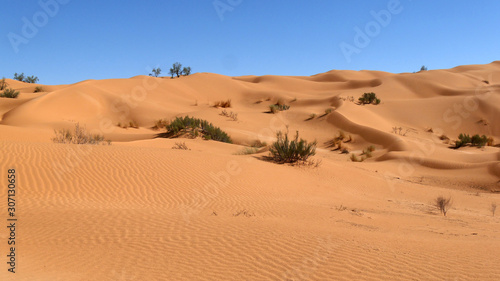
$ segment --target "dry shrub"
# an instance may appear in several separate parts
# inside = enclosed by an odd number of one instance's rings
[[[213,107],[219,108],[219,107],[223,108],[227,108],[231,107],[231,100],[229,99],[225,101],[218,101],[214,103]]]
[[[186,142],[176,142],[174,146],[173,145],[172,149],[189,150],[190,150],[185,143]]]
[[[52,140],[53,142],[58,143],[81,144],[85,144],[98,145],[102,143],[110,145],[112,141],[105,140],[103,135],[95,134],[91,134],[86,131],[86,128],[81,126],[77,122],[73,131],[66,129],[62,129],[55,132],[56,136]]]
[[[152,128],[153,130],[157,130],[165,128],[169,125],[169,120],[165,119],[160,119],[155,121],[155,125]]]
[[[451,196],[450,198],[446,198],[442,196],[440,196],[435,199],[435,205],[445,217],[448,211],[451,206]]]

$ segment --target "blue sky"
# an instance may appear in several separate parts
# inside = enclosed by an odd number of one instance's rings
[[[41,84],[67,84],[89,79],[128,78],[137,75],[147,75],[153,67],[161,67],[165,76],[173,62],[177,61],[192,68],[193,72],[209,72],[233,76],[244,75],[311,75],[335,69],[367,70],[379,70],[397,73],[418,71],[423,64],[430,69],[450,68],[459,65],[488,63],[500,59],[500,1],[377,0],[324,1],[272,0],[143,0],[115,1],[93,0],[2,0],[0,15],[0,51],[1,55],[0,76],[11,78],[15,72],[39,76]],[[385,16],[377,20],[374,14]],[[40,3],[49,4],[46,9]]]

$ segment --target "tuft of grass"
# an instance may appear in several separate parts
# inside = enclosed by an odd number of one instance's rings
[[[111,145],[111,140],[105,140],[103,135],[97,134],[91,134],[86,131],[86,128],[81,126],[77,122],[73,131],[67,129],[55,130],[55,137],[51,140],[56,143],[80,144],[88,144],[93,145],[106,144]]]
[[[8,84],[6,81],[5,77],[3,77],[0,81],[0,90],[3,90],[7,88]]]
[[[325,110],[325,115],[327,115],[331,113],[333,111],[331,110],[333,109],[329,108]]]
[[[185,143],[186,142],[176,142],[174,146],[173,145],[172,149],[189,150],[190,150]]]
[[[45,91],[44,90],[42,86],[38,86],[36,87],[35,88],[34,93],[41,92]]]
[[[290,106],[285,104],[280,104],[279,100],[278,103],[270,105],[269,104],[270,112],[274,114],[275,114],[281,111],[289,110]]]
[[[0,94],[0,97],[7,98],[17,98],[19,94],[19,91],[15,91],[15,90],[11,88],[6,88],[3,93]]]
[[[376,105],[380,104],[381,100],[377,98],[375,93],[371,92],[369,93],[365,93],[359,98],[358,99],[359,103],[363,105],[368,104],[372,104]]]
[[[242,149],[235,154],[237,155],[248,155],[257,153],[259,149],[256,147],[246,147]]]
[[[288,132],[284,133],[280,131],[277,134],[277,141],[272,144],[269,149],[270,153],[270,157],[274,162],[282,164],[285,163],[294,163],[298,161],[306,161],[310,156],[314,156],[315,154],[317,142],[316,141],[309,143],[301,138],[299,141],[299,134],[297,130],[295,138],[291,139],[288,136]]]
[[[440,196],[436,198],[434,203],[435,205],[445,217],[448,211],[451,206],[451,196],[450,198],[446,198],[442,196]]]
[[[364,157],[358,158],[353,152],[350,157],[350,160],[353,162],[362,162],[366,159]]]
[[[168,127],[169,121],[166,119],[158,119],[160,120],[156,120],[154,126],[152,128],[153,130],[157,130],[161,129],[166,128],[167,125]],[[120,125],[121,124],[117,125],[120,126]]]
[[[229,99],[225,101],[218,101],[214,103],[213,107],[220,108],[218,107],[223,108],[227,108],[231,107],[231,100]]]
[[[178,117],[166,126],[167,131],[166,136],[177,136],[181,134],[187,133],[194,137],[196,137],[200,135],[207,140],[212,140],[229,143],[233,143],[231,139],[224,131],[205,120],[199,119],[192,117],[187,116],[183,117]]]
[[[310,114],[308,119],[306,120],[311,120],[317,117],[317,114],[313,113],[311,114]]]
[[[233,112],[234,111],[232,111],[228,113],[224,108],[220,114],[220,115],[225,116],[230,118],[234,121],[237,121],[238,119],[238,114]]]
[[[264,147],[268,146],[267,145],[267,143],[265,142],[263,142],[259,140],[255,140],[251,145],[251,147],[259,148]]]

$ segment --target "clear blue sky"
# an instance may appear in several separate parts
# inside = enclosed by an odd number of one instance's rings
[[[166,76],[171,64],[177,61],[192,68],[193,72],[210,72],[233,76],[244,75],[311,75],[335,69],[378,70],[398,73],[417,71],[424,64],[430,69],[448,68],[465,64],[481,64],[500,59],[500,0],[483,1],[389,0],[364,1],[237,0],[125,0],[121,1],[91,0],[1,0],[0,23],[1,30],[0,51],[1,55],[0,76],[11,78],[15,72],[39,76],[41,84],[64,84],[89,79],[126,78],[141,74],[146,76],[152,67],[160,66]],[[384,10],[392,17],[378,23],[371,13]],[[341,49],[342,44],[356,48],[357,52],[347,57]],[[355,40],[356,28],[363,31],[370,41]],[[52,3],[47,11],[39,3]],[[387,5],[395,5],[391,11]],[[28,28],[32,23],[36,30]],[[371,35],[366,35],[366,27]]]

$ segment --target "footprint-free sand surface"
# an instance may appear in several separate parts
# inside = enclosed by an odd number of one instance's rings
[[[29,84],[7,79],[8,86],[21,92],[17,99],[0,98],[0,173],[2,185],[0,199],[2,227],[0,233],[0,280],[500,280],[500,210],[495,216],[491,204],[500,204],[500,147],[493,146],[450,149],[460,133],[487,135],[500,144],[500,65],[498,61],[485,65],[469,65],[448,69],[396,74],[377,71],[332,71],[307,77],[267,76],[230,77],[208,73],[199,73],[180,78],[139,76],[128,79],[88,80],[69,85],[47,85]],[[268,149],[263,147],[254,154],[241,154],[243,150],[257,141],[272,144],[276,131],[288,129],[292,135],[298,130],[301,138],[318,143],[317,153],[312,158],[319,166],[278,164],[267,161]],[[152,130],[157,119],[171,120],[186,115],[207,120],[228,133],[234,143],[230,144],[196,138],[157,138],[165,129]],[[7,227],[7,178],[9,169],[16,169],[16,274],[8,272],[9,234]],[[82,145],[53,143],[54,130],[73,128],[76,123],[111,140],[111,145]],[[452,197],[452,206],[445,217],[433,204],[438,196]],[[358,105],[357,98],[373,91],[382,102],[378,105]],[[331,142],[341,131],[353,139],[341,145],[350,152],[344,155]],[[225,111],[237,113],[237,120],[221,115],[223,109],[212,107],[215,102],[231,99],[231,107]],[[352,152],[361,159],[362,151],[372,144],[376,149],[363,163],[350,161]],[[291,109],[272,114],[268,106],[279,101],[289,105]],[[184,142],[189,150],[171,149],[178,142]],[[42,86],[43,92],[33,93],[36,86]]]

